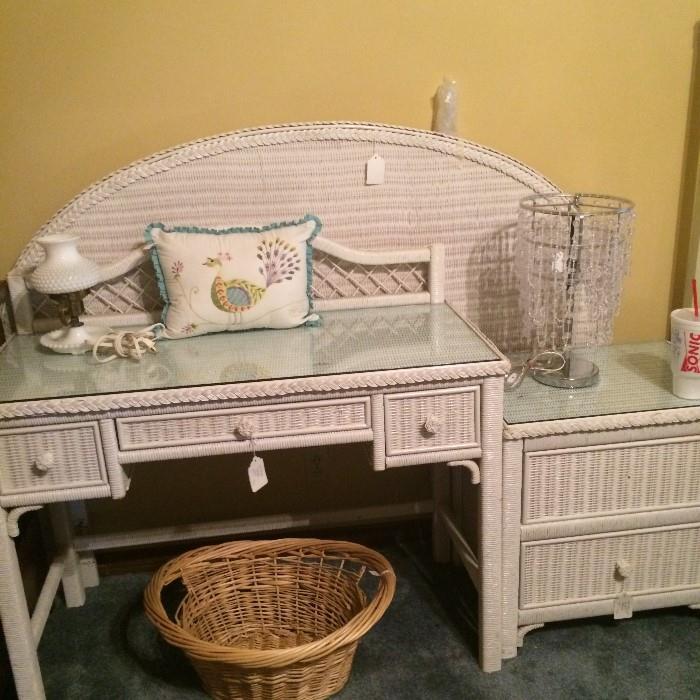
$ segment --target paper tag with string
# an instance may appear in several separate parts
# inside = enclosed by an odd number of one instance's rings
[[[253,452],[253,457],[248,468],[248,476],[252,492],[255,493],[268,484],[268,480],[263,459],[255,454],[255,446],[253,438],[251,438],[251,444]]]
[[[615,620],[632,618],[633,612],[633,597],[624,591],[615,598],[613,606],[613,616]]]
[[[630,582],[630,577],[633,569],[633,565],[625,559],[621,559],[616,563],[615,570],[615,576],[621,583],[621,591],[615,599],[613,605],[613,616],[615,620],[631,618],[633,614],[633,597],[628,593]]]
[[[264,462],[262,458],[254,455],[248,468],[248,475],[252,492],[255,493],[268,484],[268,478],[266,474]]]

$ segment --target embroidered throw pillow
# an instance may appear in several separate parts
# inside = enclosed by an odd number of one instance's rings
[[[290,328],[318,319],[312,314],[311,287],[311,241],[320,231],[321,223],[315,216],[308,215],[298,221],[278,223],[263,226],[236,227],[221,230],[182,226],[167,228],[161,224],[150,224],[145,233],[146,240],[152,244],[151,254],[162,297],[165,303],[162,318],[168,338],[178,338],[220,331],[234,331],[255,328]]]

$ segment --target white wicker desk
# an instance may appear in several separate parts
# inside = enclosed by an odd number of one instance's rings
[[[665,342],[604,347],[591,355],[600,368],[600,385],[572,392],[543,386],[528,378],[518,390],[505,396],[503,541],[504,605],[503,645],[504,659],[515,655],[525,633],[550,621],[600,615],[631,616],[633,611],[671,606],[700,604],[700,404],[677,398],[671,392],[671,378]]]
[[[434,470],[435,556],[449,558],[448,538],[480,590],[481,665],[489,671],[501,666],[501,470],[503,357],[477,339],[473,345],[468,327],[429,313],[422,322],[409,321],[412,311],[392,311],[391,322],[376,323],[367,307],[448,304],[508,351],[523,347],[523,327],[515,300],[514,229],[520,197],[557,189],[547,178],[504,154],[459,138],[401,127],[341,122],[260,127],[202,139],[146,157],[103,178],[70,201],[30,239],[7,278],[19,334],[41,333],[56,325],[56,306],[27,287],[25,277],[43,259],[40,237],[56,233],[78,235],[83,255],[110,266],[114,278],[93,287],[85,299],[86,315],[94,322],[112,326],[147,325],[160,318],[161,302],[151,262],[120,267],[143,243],[144,229],[152,222],[226,228],[234,224],[285,221],[313,212],[323,223],[322,235],[314,240],[312,290],[317,310],[364,308],[355,319],[362,339],[377,339],[380,349],[335,336],[332,326],[295,335],[294,358],[287,340],[279,352],[250,348],[220,367],[212,366],[206,348],[228,343],[218,338],[183,341],[142,367],[117,363],[101,372],[65,372],[62,358],[43,356],[40,370],[16,371],[21,378],[0,394],[0,431],[2,474],[11,479],[0,495],[0,506],[10,510],[6,524],[14,527],[19,509],[50,502],[60,542],[68,554],[52,570],[32,633],[37,639],[64,565],[69,604],[80,603],[82,593],[64,512],[59,505],[63,500],[123,496],[128,483],[121,465],[151,459],[247,451],[251,445],[235,429],[242,420],[264,428],[255,440],[257,450],[358,441],[372,442],[374,468],[441,462]],[[0,600],[22,697],[40,697],[40,679],[11,541],[0,532],[2,568]],[[462,521],[463,500],[476,492],[480,501],[480,533],[470,532],[473,553],[456,523]],[[386,162],[384,183],[367,186],[366,163],[376,153]],[[23,361],[30,339],[19,338],[0,362]],[[81,457],[56,468],[56,450]],[[487,357],[469,355],[469,348],[488,347]],[[196,381],[189,372],[196,367],[207,376]],[[7,455],[17,462],[18,482]],[[455,354],[438,359],[450,347]]]
[[[16,336],[0,356],[0,538],[0,609],[20,699],[44,697],[35,648],[61,577],[69,606],[84,602],[84,590],[63,502],[78,499],[124,497],[129,483],[123,466],[138,462],[250,451],[252,442],[241,433],[253,432],[256,451],[316,445],[372,441],[374,469],[460,460],[480,473],[481,533],[476,579],[481,591],[481,663],[487,671],[500,668],[500,521],[502,390],[506,361],[448,307],[440,304],[325,312],[322,327],[218,335],[160,343],[160,352],[138,364],[123,360],[99,367],[80,357],[54,355],[40,350],[35,336]],[[12,538],[22,511],[49,503],[59,551],[32,620],[28,615]],[[449,527],[449,490],[437,490],[444,533]]]

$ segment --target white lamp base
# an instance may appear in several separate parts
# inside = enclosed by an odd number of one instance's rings
[[[109,331],[107,327],[82,325],[75,327],[66,327],[46,333],[40,337],[39,341],[41,345],[48,348],[57,353],[78,355],[92,350],[93,345],[98,339]]]

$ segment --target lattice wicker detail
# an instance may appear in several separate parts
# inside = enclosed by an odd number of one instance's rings
[[[542,521],[672,507],[700,505],[700,440],[625,446],[612,445],[590,450],[574,450],[564,453],[544,453],[526,455],[525,467],[524,522]]]
[[[121,314],[137,311],[146,311],[150,312],[161,308],[162,304],[150,260],[121,278],[100,285],[92,289],[85,301],[86,312],[91,315],[108,314],[112,313]]]
[[[0,462],[3,466],[0,476],[0,485],[3,496],[28,491],[40,491],[65,487],[78,487],[93,486],[106,483],[98,453],[97,444],[98,439],[95,425],[89,424],[65,429],[22,429],[0,432]]]
[[[156,573],[145,591],[146,613],[168,642],[182,649],[191,660],[211,697],[223,699],[262,700],[321,700],[339,691],[346,683],[359,639],[380,619],[393,597],[396,579],[389,563],[376,552],[352,543],[299,539],[233,543],[197,549],[170,561]],[[173,616],[167,615],[160,596],[166,585],[178,581],[184,583],[186,593]]]
[[[631,571],[626,589],[628,593],[652,593],[700,586],[700,526],[634,532],[527,543],[523,544],[520,607],[524,608],[617,597],[622,591],[622,581],[616,572],[617,563],[625,561]]]
[[[122,449],[132,449],[138,447],[188,445],[215,441],[240,440],[252,435],[257,438],[327,432],[331,430],[347,430],[369,428],[369,410],[366,398],[351,402],[343,401],[334,404],[326,401],[271,409],[261,409],[242,412],[238,410],[206,412],[195,415],[174,415],[159,419],[140,418],[118,420],[119,441]]]
[[[345,261],[321,251],[315,251],[313,258],[314,271],[312,289],[314,298],[326,300],[335,299],[395,295],[424,292],[428,291],[428,263],[410,263],[386,265],[365,265]]]
[[[163,308],[150,260],[122,277],[97,285],[91,289],[84,299],[85,310],[87,316],[120,315],[138,312],[154,313]],[[45,295],[32,292],[31,301],[34,318],[54,318],[58,316],[56,305]]]
[[[33,317],[35,319],[39,319],[58,318],[58,307],[47,295],[41,294],[33,290],[31,290],[29,294]]]
[[[385,409],[387,456],[418,452],[455,449],[477,446],[479,441],[478,428],[478,386],[469,389],[451,390],[432,393],[428,392],[412,395],[397,394],[385,396]]]
[[[312,292],[314,298],[323,300],[401,295],[428,291],[428,263],[409,263],[386,265],[362,265],[342,260],[316,250],[314,257],[314,269]],[[93,287],[84,300],[86,316],[121,315],[137,312],[156,313],[162,309],[162,303],[150,261],[147,262],[122,277]],[[35,319],[57,318],[57,307],[46,295],[31,292],[31,305]]]

